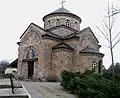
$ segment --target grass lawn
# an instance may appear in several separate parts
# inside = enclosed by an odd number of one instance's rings
[[[11,85],[9,85],[1,84],[0,87],[0,89],[9,88],[11,88]]]

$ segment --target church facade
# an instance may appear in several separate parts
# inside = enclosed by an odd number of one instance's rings
[[[48,14],[43,17],[44,24],[44,28],[42,28],[37,25],[33,23],[31,23],[25,31],[20,38],[22,40],[17,44],[19,45],[18,52],[18,64],[17,62],[18,76],[19,76],[25,79],[29,78],[39,80],[46,80],[50,78],[50,77],[54,77],[57,81],[61,79],[60,74],[63,70],[66,70],[74,72],[79,72],[77,71],[83,72],[87,69],[92,70],[92,68],[95,68],[96,72],[101,72],[102,68],[102,61],[104,54],[100,53],[99,51],[100,47],[99,42],[92,31],[89,27],[82,30],[80,28],[81,21],[82,21],[80,17],[72,13],[63,7],[62,7],[57,10],[49,14]]]

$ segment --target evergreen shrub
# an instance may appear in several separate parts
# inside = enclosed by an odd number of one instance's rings
[[[81,98],[119,98],[120,96],[120,77],[119,77],[120,75],[115,75],[115,79],[113,80],[112,81],[112,77],[111,73],[103,73],[103,75],[94,73],[94,71],[87,70],[86,72],[82,73],[78,72],[74,72],[64,71],[61,73],[62,78],[61,85],[66,89],[70,91],[71,93],[76,94]]]

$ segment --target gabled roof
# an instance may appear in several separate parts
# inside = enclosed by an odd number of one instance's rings
[[[104,57],[104,54],[103,53],[95,52],[81,52],[80,50],[80,54],[85,54],[94,56],[95,55],[102,57]]]
[[[76,30],[67,26],[63,24],[62,25],[56,26],[46,30],[49,31],[54,30],[59,28],[63,28],[67,29],[76,33],[77,32],[79,31],[77,30]]]
[[[46,34],[41,35],[42,37],[47,36],[54,38],[61,39],[60,36],[57,35],[51,32],[46,32]]]
[[[57,49],[64,48],[72,50],[74,50],[72,47],[62,42],[62,43],[55,45],[57,46],[52,47],[52,49]]]
[[[79,36],[76,36],[76,32],[79,32],[77,30],[70,28],[64,25],[61,25],[54,27],[50,29],[46,30],[46,34],[43,34],[42,37],[47,36],[55,38],[62,40],[65,40],[73,38],[79,38]],[[61,27],[62,27],[69,30],[73,32],[73,33],[67,36],[63,37],[58,35],[51,32],[52,30],[59,29]]]
[[[86,27],[88,28],[85,28],[78,33],[81,33],[87,30],[90,31],[98,43],[99,43],[99,42],[97,38],[94,34],[90,27]]]
[[[45,31],[44,29],[33,23],[31,23],[24,32],[21,36],[20,39],[22,38],[22,37],[28,29],[32,26],[38,27],[39,28]]]
[[[78,31],[68,27],[64,25],[62,25],[52,28],[48,30],[46,30],[33,23],[31,23],[21,36],[20,38],[22,38],[22,37],[28,29],[32,26],[33,26],[37,27],[46,32],[46,33],[42,35],[42,37],[47,36],[58,39],[63,40],[65,40],[73,38],[79,38],[79,36],[75,36],[77,35],[75,33],[78,32]],[[74,33],[74,34],[69,35],[65,37],[64,38],[51,32],[50,31],[50,30],[60,28],[58,27],[63,27],[70,30],[74,32]]]
[[[87,46],[87,47],[81,50],[81,52],[97,52],[97,50],[93,48],[92,48],[89,46]]]
[[[72,33],[72,34],[65,37],[64,36],[64,40],[75,38],[81,38],[74,33]]]
[[[102,57],[105,55],[101,53],[95,50],[95,49],[88,46],[87,47],[81,50],[80,53],[86,54],[99,55]]]
[[[66,40],[74,38],[79,38],[79,36],[77,36],[74,34],[69,35],[65,37],[64,38],[55,34],[51,32],[47,32],[46,34],[42,35],[42,37],[47,36],[61,40]]]
[[[17,68],[18,58],[16,59],[8,65],[9,67],[13,68]]]

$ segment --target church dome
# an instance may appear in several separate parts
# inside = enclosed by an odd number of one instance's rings
[[[61,25],[65,25],[70,27],[76,30],[79,30],[80,26],[79,28],[81,21],[82,21],[80,17],[72,13],[68,10],[63,7],[60,8],[56,10],[51,13],[48,14],[43,17],[44,24],[44,28],[47,29],[49,29],[53,27]]]
[[[72,13],[63,7],[62,7],[58,9],[51,13]]]

